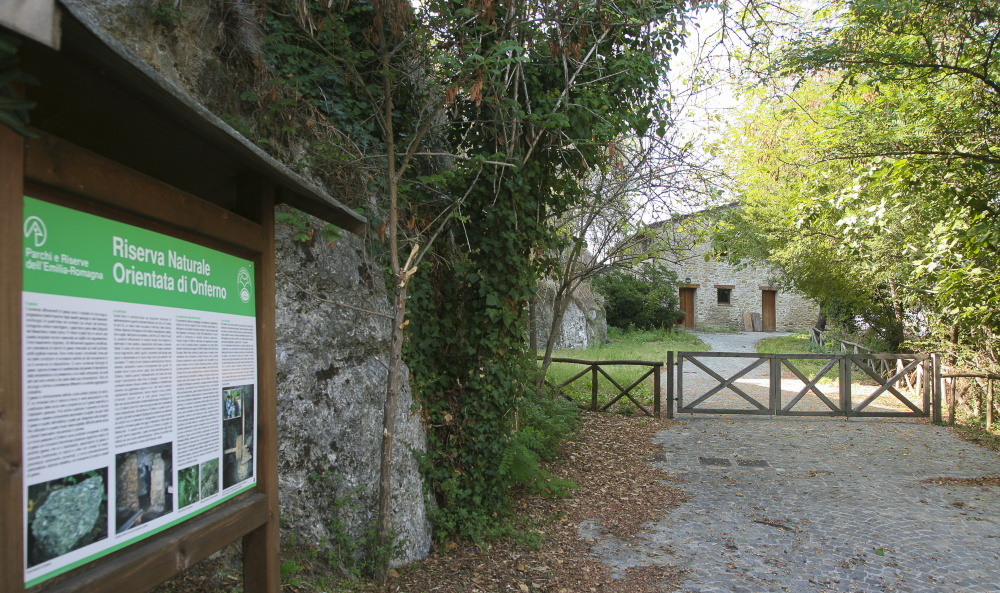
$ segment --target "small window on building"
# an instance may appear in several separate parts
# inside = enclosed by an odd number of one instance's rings
[[[731,289],[727,288],[717,288],[717,300],[718,304],[722,304],[727,305],[731,304]]]

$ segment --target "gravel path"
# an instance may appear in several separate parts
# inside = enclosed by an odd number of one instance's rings
[[[1000,457],[995,453],[959,440],[942,428],[913,420],[701,415],[682,415],[682,424],[656,434],[654,441],[664,446],[664,460],[652,462],[675,479],[690,498],[650,526],[636,541],[626,542],[609,537],[598,525],[582,523],[579,534],[594,540],[593,551],[622,574],[631,566],[660,565],[688,571],[682,584],[671,592],[801,592],[834,591],[973,592],[1000,591],[1000,487],[924,484],[927,477],[976,477],[1000,474]],[[760,334],[699,334],[713,349],[750,350]],[[726,465],[703,465],[702,459],[725,460]],[[721,373],[733,359],[717,359]]]

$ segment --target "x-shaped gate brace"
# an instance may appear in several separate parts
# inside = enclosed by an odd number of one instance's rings
[[[805,395],[811,391],[817,395],[834,413],[844,411],[828,399],[825,394],[816,387],[819,380],[826,375],[838,361],[835,359],[831,359],[816,376],[809,380],[787,359],[782,359],[781,362],[805,384],[804,388],[797,393],[793,398],[781,411],[787,414],[791,413],[792,409]]]
[[[842,354],[819,355],[767,354],[679,352],[677,361],[677,412],[684,413],[798,415],[892,416],[926,416],[931,414],[930,395],[931,377],[933,373],[931,355],[866,354],[862,355]],[[683,400],[683,363],[685,358],[719,383],[685,406]],[[767,407],[733,383],[766,362],[770,360],[769,401]],[[879,384],[878,388],[859,404],[851,406],[851,369],[856,366]],[[893,386],[905,377],[923,364],[923,378],[918,388],[924,397],[920,408]],[[755,360],[728,378],[724,378],[697,358],[747,358]],[[726,388],[752,405],[755,409],[713,408],[698,408],[698,406]],[[786,405],[782,406],[781,375],[782,364],[805,384]],[[864,411],[868,406],[884,393],[891,394],[908,408],[910,412],[880,412]],[[818,382],[834,367],[839,364],[839,402],[835,403],[817,387]],[[801,359],[827,359],[826,365],[810,380],[791,361]],[[894,375],[886,377],[876,371],[869,362],[873,360],[907,362]],[[793,410],[809,392],[815,394],[830,411],[813,411]]]
[[[714,371],[703,364],[695,358],[691,356],[690,361],[721,383],[692,402],[686,407],[680,406],[678,411],[684,411],[697,405],[723,389],[728,388],[760,410],[769,412],[769,407],[762,404],[734,385],[734,381],[742,377],[765,362],[767,358],[760,358],[735,374],[728,379],[724,379]],[[682,394],[681,387],[683,383],[683,369],[682,365],[683,357],[678,359],[678,392]]]

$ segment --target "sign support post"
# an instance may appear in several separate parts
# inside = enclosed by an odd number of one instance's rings
[[[277,408],[275,312],[274,186],[255,174],[247,174],[238,179],[238,198],[241,208],[246,205],[250,219],[263,225],[264,243],[256,273],[258,338],[258,405],[260,410],[257,435],[259,446],[257,492],[269,495],[267,501],[268,518],[267,523],[243,537],[244,571],[244,592],[249,593],[267,593],[280,590],[279,526],[277,442]]]
[[[21,314],[20,299],[22,270],[20,257],[21,245],[24,140],[5,126],[0,125],[0,255],[0,322],[0,501],[5,501],[0,507],[0,591],[11,592],[23,589],[22,495],[21,396]]]

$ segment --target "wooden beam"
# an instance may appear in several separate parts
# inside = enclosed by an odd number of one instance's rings
[[[551,363],[566,363],[590,365],[612,366],[619,365],[646,366],[656,366],[665,364],[661,361],[645,361],[623,360],[600,360],[598,361],[567,358],[552,358]]]
[[[593,365],[589,367],[592,372],[592,386],[591,403],[590,412],[597,412],[598,402],[598,395],[599,377],[597,365]]]
[[[653,371],[654,414],[656,418],[661,418],[661,375],[662,367],[656,366]]]
[[[234,213],[46,133],[34,130],[41,137],[26,142],[26,158],[24,175],[29,180],[160,222],[200,235],[223,241],[251,251],[258,251],[266,239],[262,226]]]
[[[941,362],[939,353],[932,353],[932,390],[933,394],[932,399],[932,423],[939,424],[942,422],[942,412],[941,408],[942,400],[942,393]]]
[[[366,226],[364,219],[354,218],[344,213],[341,205],[323,204],[314,199],[309,199],[300,194],[284,188],[279,188],[276,202],[286,204],[342,228],[360,237],[364,237]]]
[[[7,593],[24,590],[22,470],[21,327],[23,174],[23,139],[5,126],[0,125],[0,591]]]
[[[202,560],[252,529],[266,522],[268,518],[268,499],[259,493],[250,493],[219,509],[207,512],[179,525],[175,531],[139,544],[125,553],[53,586],[43,583],[26,592],[43,591],[47,593],[119,593],[123,591],[146,591]]]
[[[987,377],[986,413],[986,427],[988,431],[991,428],[993,421],[994,401],[993,386],[993,380]]]
[[[276,365],[275,302],[275,257],[274,224],[275,189],[273,183],[254,174],[240,180],[238,202],[255,211],[255,219],[261,222],[264,238],[255,271],[258,356],[257,436],[257,483],[255,491],[267,497],[267,522],[243,538],[244,567],[244,593],[278,593],[280,589],[278,456]]]

